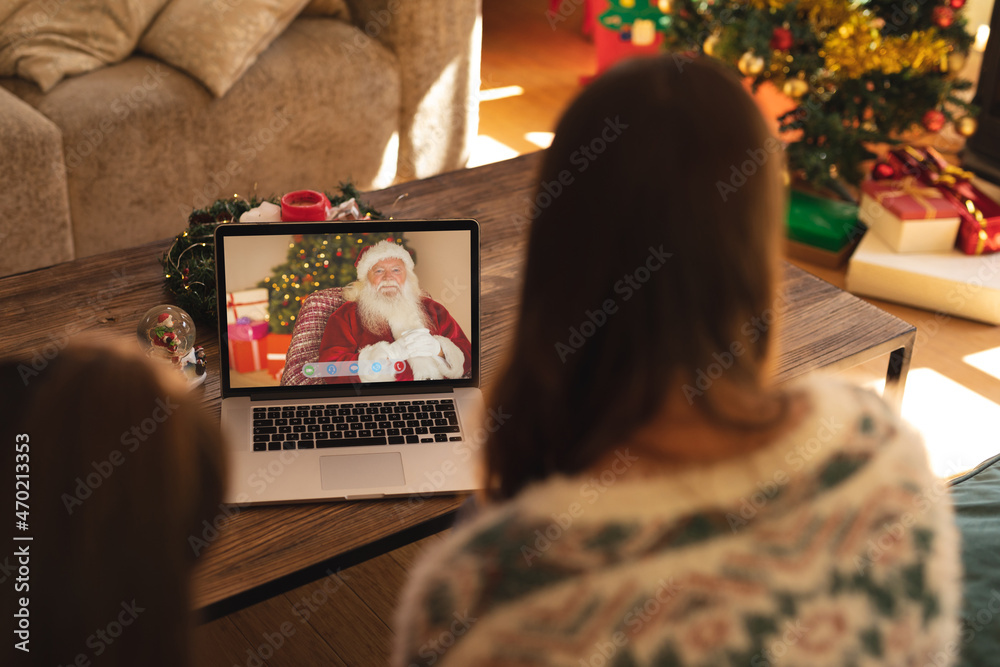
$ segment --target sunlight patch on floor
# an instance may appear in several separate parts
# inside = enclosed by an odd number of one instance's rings
[[[524,94],[524,90],[521,86],[513,85],[494,88],[481,89],[479,93],[479,102],[492,101],[518,96]]]
[[[498,162],[516,157],[519,155],[518,151],[486,135],[480,135],[475,138],[472,148],[469,161],[467,165],[470,168]]]
[[[976,353],[967,355],[963,358],[963,362],[995,378],[1000,379],[1000,347],[997,347]]]
[[[542,149],[548,148],[551,144],[554,137],[554,132],[543,132],[539,131],[537,132],[529,132],[524,135],[524,138],[529,142],[537,146]]]
[[[1000,423],[1000,405],[931,369],[919,368],[910,370],[905,387],[902,409],[903,418],[921,432],[927,447],[932,468],[939,477],[950,477],[972,468],[1000,452],[1000,439],[997,435],[996,424]],[[884,379],[867,384],[881,394]]]

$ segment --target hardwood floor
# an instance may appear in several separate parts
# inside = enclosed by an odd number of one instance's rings
[[[364,667],[386,664],[392,640],[392,613],[409,567],[426,546],[442,538],[436,535],[196,629],[196,646],[202,667],[344,665]],[[563,21],[552,24],[546,16],[548,0],[484,0],[484,25],[480,135],[471,164],[481,164],[535,150],[546,144],[544,133],[551,132],[562,110],[580,89],[581,79],[594,73],[595,61],[592,45],[581,36],[582,3],[566,2],[577,8]],[[934,467],[943,477],[966,469],[1000,450],[994,426],[1000,422],[1000,329],[873,300],[879,306],[918,327],[918,339],[903,405],[903,415],[923,431]],[[844,272],[796,262],[800,267],[843,288]],[[862,382],[875,382],[886,373],[884,363],[856,370],[853,376]]]

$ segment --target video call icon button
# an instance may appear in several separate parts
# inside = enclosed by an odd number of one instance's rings
[[[302,368],[302,372],[306,377],[310,377],[314,375],[316,370],[313,364],[305,364]]]

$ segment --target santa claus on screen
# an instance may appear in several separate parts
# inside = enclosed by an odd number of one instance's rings
[[[459,325],[442,305],[421,293],[412,258],[402,246],[388,241],[382,241],[361,251],[355,263],[358,280],[344,288],[345,303],[329,316],[320,346],[318,361],[358,361],[358,378],[363,382],[461,378],[471,372],[471,344]],[[325,378],[329,382],[348,382],[351,378],[339,376]]]

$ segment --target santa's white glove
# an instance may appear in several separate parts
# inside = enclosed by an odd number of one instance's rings
[[[394,361],[397,360],[406,360],[409,356],[406,346],[402,339],[394,341],[393,343],[387,345],[387,358]]]
[[[408,357],[433,357],[438,355],[441,351],[441,344],[431,336],[428,329],[422,328],[407,331],[398,342],[402,342],[405,346]]]

